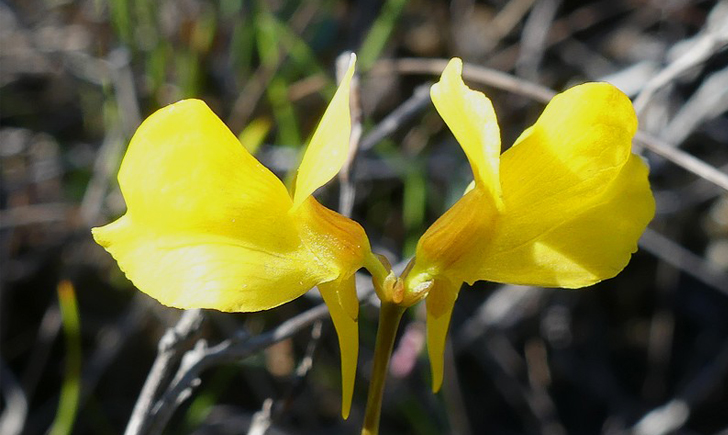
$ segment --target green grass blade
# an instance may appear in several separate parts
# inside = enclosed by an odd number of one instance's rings
[[[50,435],[67,435],[71,433],[77,415],[80,395],[80,379],[82,355],[81,350],[80,321],[74,286],[68,281],[62,281],[58,286],[58,295],[63,325],[66,349],[64,380],[61,389],[59,406],[53,423],[49,431]]]
[[[365,71],[369,69],[379,57],[385,46],[408,0],[388,0],[383,6],[379,15],[373,24],[362,44],[358,52],[358,67],[360,71]]]
[[[294,109],[288,97],[288,84],[278,73],[271,78],[267,88],[267,96],[273,110],[277,128],[277,143],[292,146],[300,146],[302,142],[297,119]],[[258,50],[262,65],[276,71],[281,58],[279,27],[275,25],[275,20],[267,9],[265,5],[260,3],[256,15],[256,37]]]

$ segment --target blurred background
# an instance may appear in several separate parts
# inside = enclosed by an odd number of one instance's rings
[[[188,0],[27,0],[0,2],[0,342],[1,434],[121,434],[156,356],[158,340],[181,315],[135,290],[108,254],[91,240],[90,228],[113,220],[126,210],[115,177],[128,140],[143,118],[162,106],[187,97],[203,98],[261,161],[286,181],[335,88],[336,57],[348,50],[358,53],[359,97],[363,135],[348,185],[335,182],[319,193],[320,201],[332,208],[353,206],[352,216],[366,228],[375,250],[402,267],[423,231],[457,199],[472,177],[466,158],[428,100],[427,89],[450,56],[520,77],[511,88],[497,83],[487,69],[467,82],[493,99],[506,148],[544,109],[528,88],[530,82],[559,90],[587,81],[608,80],[635,99],[642,130],[671,152],[669,160],[639,147],[649,163],[658,212],[629,266],[618,277],[580,291],[517,287],[483,283],[462,290],[453,316],[443,392],[432,395],[424,346],[424,306],[409,310],[396,348],[384,403],[382,434],[728,434],[728,67],[728,2],[677,0],[461,0],[311,1]],[[270,434],[356,433],[362,422],[378,309],[366,296],[361,311],[359,372],[351,418],[341,420],[338,344],[329,318],[247,358],[213,364],[201,373],[200,381],[172,415],[164,434],[245,434],[256,416],[266,416]],[[213,345],[242,332],[255,336],[320,303],[315,291],[305,297],[268,312],[249,314],[206,313],[197,335]]]

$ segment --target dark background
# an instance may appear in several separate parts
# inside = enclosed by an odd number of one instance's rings
[[[125,208],[114,177],[127,142],[142,119],[163,105],[187,97],[203,98],[235,133],[258,145],[256,156],[285,180],[335,88],[335,58],[347,49],[358,52],[364,135],[436,74],[393,70],[387,60],[409,57],[424,59],[457,57],[559,90],[585,81],[610,80],[634,98],[678,58],[693,63],[667,79],[640,113],[641,128],[726,173],[728,158],[728,55],[728,2],[611,0],[371,1],[124,0],[99,1],[0,1],[0,296],[1,432],[42,434],[66,419],[78,434],[121,434],[156,354],[157,340],[180,315],[133,289],[109,255],[92,241],[89,229],[117,218]],[[728,201],[725,190],[646,150],[658,212],[632,261],[620,276],[584,290],[527,289],[481,283],[462,291],[454,312],[444,389],[435,396],[429,390],[429,366],[423,349],[424,307],[413,308],[405,318],[384,403],[382,434],[461,434],[709,434],[728,433]],[[359,374],[351,418],[341,421],[338,348],[332,326],[327,319],[308,375],[298,384],[293,373],[310,341],[309,329],[242,362],[216,366],[204,372],[201,385],[173,416],[166,433],[246,434],[251,417],[268,397],[274,400],[273,434],[357,433],[362,420],[378,310],[366,303],[361,310]],[[366,228],[375,250],[397,264],[410,256],[420,235],[461,193],[472,177],[465,157],[431,105],[425,104],[383,141],[360,153],[355,166],[356,200],[352,216]],[[250,314],[208,313],[200,335],[213,344],[240,330],[259,333],[320,302],[314,293],[269,312]],[[494,100],[505,147],[537,118],[543,104],[483,83],[469,82]],[[78,312],[60,310],[58,286],[63,279],[73,283]],[[318,196],[326,205],[337,209],[339,187],[335,181]]]

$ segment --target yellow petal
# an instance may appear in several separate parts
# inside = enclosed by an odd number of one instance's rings
[[[328,307],[338,335],[341,355],[342,395],[342,415],[346,420],[350,410],[356,373],[358,350],[358,333],[357,322],[359,306],[355,288],[355,272],[364,265],[367,260],[373,257],[368,239],[361,226],[354,221],[321,205],[313,196],[308,196],[299,208],[292,210],[291,215],[298,225],[302,240],[309,250],[320,264],[324,264],[337,278],[332,281],[319,283],[318,287]]]
[[[501,207],[501,190],[499,177],[500,133],[495,113],[491,102],[484,94],[470,89],[462,82],[462,60],[453,57],[443,72],[440,81],[431,87],[431,98],[437,110],[465,152],[471,166],[476,184],[480,185],[486,191],[497,208]]]
[[[605,83],[588,83],[570,89],[556,96],[547,106],[535,124],[521,135],[513,147],[504,153],[501,160],[501,181],[509,210],[548,209],[555,211],[565,206],[565,201],[571,204],[583,203],[585,198],[593,197],[608,188],[631,155],[631,141],[637,129],[637,119],[629,98],[612,85]]]
[[[482,280],[551,287],[579,288],[613,277],[624,268],[637,248],[637,241],[654,215],[654,202],[647,178],[648,172],[646,166],[638,156],[632,155],[613,181],[605,181],[607,187],[593,194],[581,194],[581,201],[564,200],[562,206],[554,207],[514,208],[504,216],[497,235],[488,249],[484,251],[480,270],[476,274],[463,278],[467,281]],[[506,190],[505,199],[508,208],[508,195]]]
[[[205,234],[199,229],[190,229],[189,233],[174,231],[151,230],[133,220],[128,214],[110,224],[93,230],[94,239],[113,255],[121,269],[137,288],[166,305],[179,308],[208,308],[232,312],[258,311],[275,307],[298,297],[322,280],[331,279],[332,273],[324,267],[302,246],[290,229],[279,231],[277,240],[267,245],[247,245],[245,240],[218,234]],[[257,226],[263,231],[268,229]]]
[[[502,209],[496,210],[479,182],[427,231],[419,243],[413,274],[433,277],[446,276],[452,280],[469,282],[484,280],[543,286],[582,287],[614,276],[625,267],[637,246],[637,241],[654,214],[654,201],[649,186],[646,167],[637,156],[631,154],[631,139],[636,130],[637,122],[629,98],[609,84],[587,84],[571,89],[553,99],[535,125],[526,131],[501,158]]]
[[[501,163],[503,195],[506,209],[494,240],[482,253],[486,259],[477,274],[465,277],[468,282],[479,279],[544,286],[581,287],[612,277],[624,268],[637,248],[637,241],[654,214],[654,202],[647,178],[647,169],[637,156],[631,155],[631,140],[637,128],[637,120],[629,99],[615,87],[605,83],[589,83],[571,89],[557,96],[549,103],[538,121],[521,136],[513,147],[503,154]]]
[[[500,214],[490,199],[490,194],[477,184],[477,186],[470,190],[444,214],[429,227],[418,242],[416,250],[416,260],[410,276],[414,277],[421,273],[425,273],[431,276],[437,276],[451,274],[453,270],[458,269],[458,275],[475,273],[480,266],[480,262],[473,264],[471,258],[481,258],[483,247],[488,245],[493,237],[500,218]]]
[[[369,241],[362,227],[354,221],[321,205],[313,196],[309,196],[299,208],[291,211],[290,216],[297,224],[300,236],[304,244],[320,264],[325,265],[337,278],[350,276],[364,265],[366,259],[372,255]]]
[[[215,226],[215,232],[242,235],[260,240],[269,238],[270,233],[261,234],[259,229],[246,224],[239,219],[264,212],[266,216],[282,214],[290,209],[291,203],[288,193],[278,178],[251,156],[222,122],[201,100],[184,100],[159,110],[143,122],[132,139],[121,166],[118,177],[130,217],[146,225],[155,225],[166,229]]]
[[[302,241],[298,223],[290,214],[291,200],[281,181],[252,157],[212,111],[200,100],[186,100],[161,109],[145,120],[133,137],[119,171],[119,183],[128,207],[127,214],[114,223],[93,230],[95,239],[113,255],[120,267],[139,289],[167,305],[183,308],[196,307],[233,311],[255,311],[274,307],[295,298],[319,282],[334,279],[338,275],[319,261]]]
[[[342,400],[342,408],[341,412],[344,419],[348,418],[351,406],[356,373],[358,354],[358,329],[357,324],[359,303],[357,298],[355,286],[355,278],[353,274],[352,276],[331,282],[319,284],[318,288],[328,308],[338,336],[341,356]]]
[[[437,392],[441,387],[443,381],[444,365],[444,355],[448,331],[453,307],[458,295],[460,284],[456,284],[444,279],[436,279],[426,300],[427,314],[427,344],[432,376],[432,388],[433,392]]]
[[[313,135],[299,167],[295,183],[294,200],[294,208],[298,208],[314,191],[328,182],[337,174],[347,159],[351,129],[351,122],[349,102],[350,84],[354,73],[356,56],[352,54],[348,69],[334,96]]]

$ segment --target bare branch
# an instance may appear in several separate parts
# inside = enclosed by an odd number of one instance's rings
[[[707,180],[728,191],[728,175],[699,159],[643,131],[638,131],[634,138],[647,149],[698,176]],[[546,104],[557,93],[546,87],[489,68],[465,64],[463,74],[466,79],[528,97]],[[377,68],[388,69],[401,73],[418,74],[440,74],[447,64],[447,60],[441,59],[416,59],[405,58],[397,60],[383,61],[377,64]]]
[[[660,136],[669,140],[676,145],[680,144],[701,124],[705,121],[715,118],[728,109],[728,67],[708,76],[698,89],[673,117]]]
[[[699,256],[691,252],[677,243],[649,228],[647,228],[639,242],[640,247],[646,250],[656,257],[665,262],[704,283],[719,290],[728,296],[728,275],[718,267],[709,263]]]
[[[116,172],[125,149],[125,137],[130,137],[141,122],[141,111],[139,107],[135,84],[130,62],[130,53],[124,49],[116,49],[110,53],[107,59],[96,59],[90,56],[76,54],[71,61],[83,67],[78,72],[90,79],[96,79],[101,81],[110,79],[113,84],[116,100],[119,110],[119,124],[109,128],[103,141],[94,163],[92,178],[87,185],[80,207],[80,214],[85,224],[90,226],[95,224],[102,210],[110,180]]]
[[[362,141],[360,148],[364,150],[370,149],[385,138],[393,133],[423,109],[429,105],[430,99],[429,94],[430,82],[417,87],[411,97],[394,110],[380,122],[379,122],[375,128],[366,135]]]
[[[3,381],[3,385],[0,389],[5,406],[5,408],[0,416],[0,433],[10,435],[14,435],[22,433],[28,413],[28,401],[25,393],[14,375],[6,365],[4,361],[0,360],[0,374]]]
[[[188,397],[192,390],[197,386],[196,381],[201,372],[214,365],[229,361],[239,361],[267,347],[290,337],[328,314],[328,310],[325,304],[320,304],[284,322],[277,327],[270,331],[253,337],[242,335],[228,339],[212,347],[207,347],[205,341],[200,341],[196,347],[185,354],[175,377],[153,409],[153,421],[149,433],[156,434],[161,432],[171,417],[178,404]]]
[[[532,9],[524,25],[521,35],[521,48],[518,59],[516,63],[516,70],[520,76],[533,80],[537,78],[538,74],[538,69],[544,54],[547,41],[547,36],[553,24],[556,14],[561,2],[560,0],[543,0],[536,3]]]
[[[728,191],[728,175],[711,165],[689,154],[662,140],[643,131],[638,131],[635,136],[635,140],[642,144],[645,148],[702,178]]]
[[[251,424],[246,435],[265,435],[271,425],[271,411],[273,404],[273,400],[269,398],[265,400],[260,411],[256,412],[253,416]]]
[[[669,64],[648,82],[634,101],[635,109],[639,115],[643,112],[656,92],[691,69],[697,67],[725,47],[728,43],[728,2],[722,1],[715,5],[709,16],[707,26],[695,37],[688,41],[684,41],[681,47],[682,54]]]
[[[240,91],[237,98],[233,104],[230,115],[226,118],[225,123],[232,131],[241,131],[253,114],[258,102],[263,96],[269,83],[274,77],[288,56],[290,48],[282,44],[278,49],[278,58],[269,64],[263,62],[256,70]],[[311,2],[301,2],[289,21],[291,30],[297,34],[302,33],[309,25],[316,12],[316,4]]]
[[[546,104],[557,93],[548,88],[494,69],[465,63],[462,76],[467,80],[495,87],[510,92],[528,97]],[[403,74],[417,74],[440,75],[449,61],[448,59],[441,59],[399,58],[401,59],[383,60],[378,62],[373,69],[380,72],[391,71]]]
[[[2,230],[20,226],[51,222],[61,222],[67,220],[71,205],[66,203],[58,202],[52,203],[38,204],[19,206],[0,211],[0,230]]]
[[[168,329],[158,344],[158,354],[156,358],[137,401],[126,429],[124,435],[135,435],[145,433],[149,427],[152,407],[153,402],[163,382],[167,377],[172,365],[178,357],[179,346],[186,341],[199,330],[203,317],[200,309],[185,310],[175,326]]]

